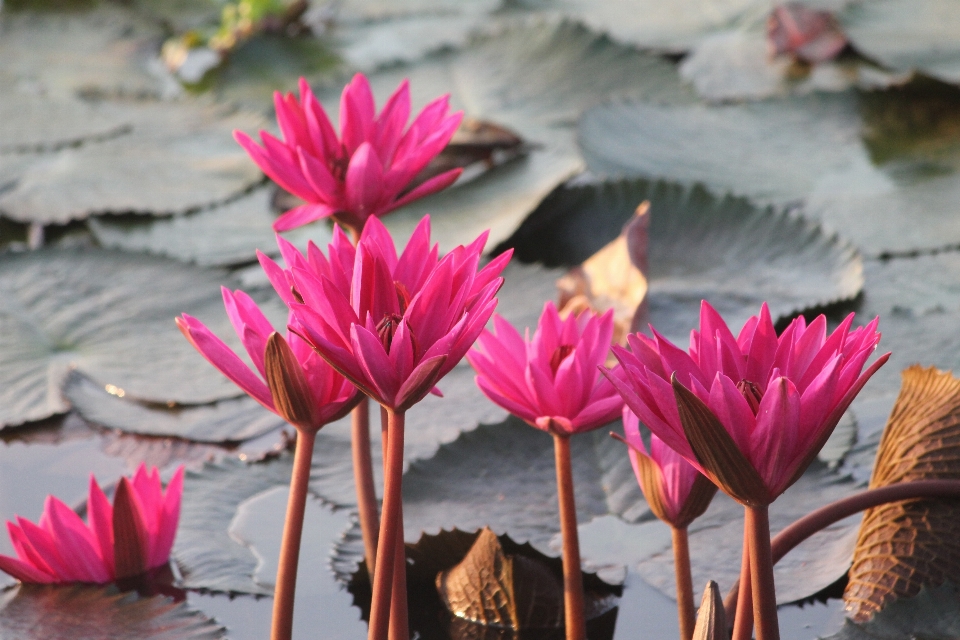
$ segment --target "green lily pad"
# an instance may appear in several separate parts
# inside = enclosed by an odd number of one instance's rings
[[[956,638],[960,633],[960,592],[951,582],[942,585],[923,587],[918,595],[914,597],[897,600],[875,614],[870,621],[860,624],[846,620],[841,631],[823,640],[891,640],[903,638],[922,638],[926,640],[946,640]]]
[[[23,254],[0,255],[0,374],[3,382],[0,423],[7,427],[65,412],[70,407],[62,393],[67,374],[75,368],[103,386],[111,385],[114,394],[148,402],[198,404],[240,395],[234,385],[208,364],[178,332],[173,319],[184,311],[205,319],[214,331],[234,343],[219,295],[220,284],[233,284],[223,272],[201,270],[168,260],[101,250],[50,249]]]
[[[479,36],[462,50],[438,52],[413,66],[402,65],[375,73],[369,78],[381,102],[408,76],[415,106],[450,92],[452,109],[463,109],[467,115],[511,129],[533,148],[529,154],[498,166],[475,179],[412,204],[384,218],[385,223],[395,234],[408,235],[426,212],[432,214],[434,236],[443,251],[473,240],[482,230],[491,229],[491,243],[505,239],[549,191],[582,168],[583,163],[576,148],[574,124],[582,111],[610,96],[629,96],[672,104],[694,100],[692,92],[682,85],[673,65],[658,57],[621,46],[573,22],[540,21],[528,24],[513,23],[493,35]],[[337,84],[319,93],[324,104],[335,112],[341,85]]]
[[[232,138],[232,129],[254,129],[263,123],[260,117],[198,102],[168,103],[147,101],[115,103],[123,106],[124,121],[132,128],[128,134],[51,153],[35,155],[28,166],[20,171],[13,186],[0,194],[0,211],[13,220],[50,224],[85,218],[92,213],[174,213],[195,210],[210,204],[224,201],[243,192],[261,179],[259,171]],[[7,156],[0,155],[0,167],[7,162]]]
[[[717,308],[731,326],[740,327],[766,300],[774,317],[789,317],[803,311],[856,297],[863,285],[863,263],[856,249],[838,237],[826,234],[819,226],[794,215],[756,206],[744,198],[716,197],[701,186],[689,188],[667,182],[640,179],[598,183],[563,185],[553,192],[502,247],[514,246],[517,259],[555,265],[578,265],[614,238],[640,202],[650,200],[648,298],[650,323],[662,333],[685,344],[690,330],[698,324],[700,299],[706,299]]]
[[[855,47],[869,57],[892,69],[904,71],[916,71],[954,83],[960,82],[960,6],[950,0],[875,0],[864,3],[853,3],[838,16]]]
[[[23,91],[7,91],[0,98],[0,154],[52,151],[85,143],[115,138],[130,132],[131,126],[121,118],[116,109],[97,103],[75,99],[69,100],[56,100]]]
[[[140,597],[133,593],[121,594],[114,587],[22,585],[3,594],[0,604],[0,633],[6,638],[71,638],[77,640],[117,640],[135,638],[158,640],[209,640],[225,638],[224,629],[202,614],[164,596]]]
[[[288,425],[285,421],[263,407],[248,395],[207,405],[170,407],[127,400],[110,393],[87,377],[73,370],[69,375],[63,392],[71,406],[87,420],[104,427],[141,435],[175,437],[198,442],[234,443],[254,438]]]

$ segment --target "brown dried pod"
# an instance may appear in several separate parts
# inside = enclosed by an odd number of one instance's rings
[[[960,502],[939,500],[915,500],[884,505],[865,512],[844,597],[848,614],[854,621],[863,622],[895,599],[917,595],[923,585],[938,586],[949,580],[955,584],[960,582],[960,537],[955,533],[960,519]],[[879,487],[901,482],[938,479],[960,479],[960,380],[950,373],[915,365],[904,370],[902,386],[881,440],[870,487]]]

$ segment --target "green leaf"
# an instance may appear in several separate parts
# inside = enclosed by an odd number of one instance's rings
[[[514,246],[517,259],[555,265],[577,265],[617,236],[640,202],[650,200],[648,297],[650,322],[663,334],[685,345],[691,328],[698,324],[700,299],[706,299],[718,309],[730,325],[738,328],[767,301],[774,317],[789,317],[801,311],[856,297],[863,285],[863,263],[855,247],[835,236],[827,235],[819,226],[794,215],[758,207],[744,198],[717,197],[701,187],[688,188],[667,182],[640,179],[582,184],[572,183],[556,188],[501,247]]]
[[[225,638],[224,629],[202,614],[164,596],[140,597],[133,593],[120,594],[114,587],[22,585],[5,593],[0,601],[0,633],[5,638],[70,638],[74,640],[125,640],[131,638],[158,640],[209,640]]]
[[[76,369],[117,395],[149,402],[204,403],[240,395],[237,388],[208,363],[178,331],[172,319],[183,311],[207,321],[212,330],[232,344],[238,343],[227,322],[218,291],[220,284],[233,284],[223,272],[201,270],[167,260],[100,250],[50,249],[23,254],[0,255],[0,407],[0,424],[10,426],[64,412],[70,407],[61,394],[68,371]]]
[[[922,638],[926,640],[949,640],[960,636],[960,593],[954,585],[949,582],[937,587],[923,587],[920,593],[914,597],[897,600],[875,614],[870,621],[860,624],[846,620],[840,632],[823,640],[898,640],[902,638]]]

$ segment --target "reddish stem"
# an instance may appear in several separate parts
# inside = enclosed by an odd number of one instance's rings
[[[293,469],[281,545],[274,598],[271,636],[271,640],[290,640],[292,635],[296,580],[306,500],[316,432],[298,429]]]
[[[401,508],[396,546],[389,628],[389,640],[409,640],[408,607],[406,585],[406,559],[403,528],[402,503]]]
[[[745,536],[749,538],[750,576],[752,584],[754,619],[757,640],[780,640],[779,631],[769,525],[768,506],[752,507],[748,506],[745,510]]]
[[[739,597],[737,604],[728,610],[732,611],[736,607],[736,618],[728,617],[734,621],[732,640],[751,640],[753,628],[753,602],[751,592],[749,538],[744,534]]]
[[[790,551],[812,535],[829,526],[861,511],[888,503],[909,500],[944,498],[960,499],[960,480],[923,480],[895,484],[862,491],[822,507],[799,519],[781,531],[771,542],[772,559],[775,564]],[[729,619],[738,602],[738,583],[735,583],[726,599],[725,608]]]
[[[586,640],[586,629],[584,611],[584,599],[575,502],[570,451],[570,437],[554,434],[555,452],[555,459],[561,527],[564,583],[566,640]]]
[[[387,640],[393,587],[394,583],[393,577],[397,547],[397,536],[400,535],[402,475],[404,434],[404,414],[387,409],[389,438],[386,447],[388,452],[385,461],[383,515],[381,519],[376,565],[378,569],[374,575],[368,640]]]
[[[692,640],[695,624],[695,612],[687,528],[671,527],[674,557],[679,625],[681,640]]]
[[[351,413],[351,443],[354,477],[357,495],[358,512],[364,546],[367,567],[371,580],[374,574],[377,549],[377,535],[379,528],[379,516],[372,469],[371,444],[369,424],[369,399],[365,396]]]

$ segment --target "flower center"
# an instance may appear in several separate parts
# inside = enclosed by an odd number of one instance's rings
[[[762,397],[762,393],[759,386],[751,381],[743,379],[736,384],[736,386],[746,400],[753,414],[757,414]]]
[[[387,353],[389,354],[392,342],[400,323],[403,319],[402,315],[390,313],[385,315],[377,325],[377,330],[378,336]]]
[[[345,182],[347,170],[348,170],[350,157],[345,147],[342,143],[341,146],[340,153],[329,162],[329,169],[333,177],[339,182]]]
[[[551,357],[550,364],[552,372],[555,376],[563,361],[572,354],[575,348],[573,345],[564,344],[557,347],[554,351]]]

